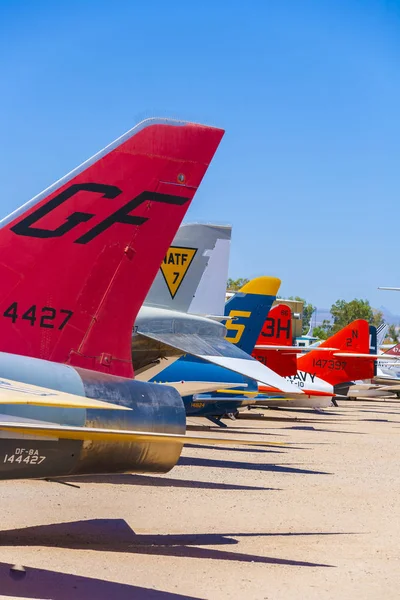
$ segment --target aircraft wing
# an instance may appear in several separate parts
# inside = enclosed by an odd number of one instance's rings
[[[181,381],[177,382],[167,382],[162,384],[173,387],[174,387],[182,397],[195,395],[196,394],[201,394],[208,393],[219,390],[239,387],[242,388],[248,388],[247,384],[227,383],[212,382],[196,381]]]
[[[223,315],[216,315],[206,314],[205,317],[212,320],[220,322],[229,321],[233,319],[235,317]]]
[[[397,390],[396,388],[400,386],[382,386],[378,384],[363,385],[355,384],[349,387],[347,395],[350,396],[357,394],[361,394],[369,392],[375,392],[379,393],[384,392],[391,392],[395,393]]]
[[[383,387],[385,387],[378,384],[370,383],[357,383],[352,385],[349,387],[353,390],[358,390],[363,391],[367,390],[376,389]]]
[[[244,352],[228,341],[221,337],[210,335],[201,335],[193,333],[171,333],[171,332],[159,333],[138,331],[139,335],[181,351],[184,354],[189,354],[203,360],[241,374],[246,377],[257,380],[278,390],[289,393],[299,393],[299,388],[256,360],[251,356]]]
[[[379,389],[386,391],[396,392],[400,391],[400,384],[396,384],[392,385],[387,385],[379,386]]]
[[[347,391],[344,395],[348,397],[355,397],[378,398],[387,398],[394,397],[400,389],[400,386],[382,386],[378,384],[365,385],[355,384],[350,386]]]
[[[303,399],[306,397],[310,398],[315,397],[330,397],[335,396],[334,391],[322,390],[315,389],[304,392],[302,392],[298,387],[296,393],[290,393],[286,399]],[[282,394],[277,393],[276,391],[271,388],[260,387],[258,392],[262,395],[266,395],[268,397],[266,399],[270,398],[272,399],[277,398],[281,398]],[[257,397],[252,400],[256,401],[254,402],[263,401]]]
[[[287,352],[292,354],[297,353],[299,354],[305,352],[309,352],[317,350],[320,351],[335,351],[339,348],[317,347],[309,346],[301,347],[297,346],[263,345],[256,344],[254,349],[273,350]]]
[[[393,355],[379,354],[356,353],[344,352],[336,352],[335,351],[334,356],[354,358],[362,358],[379,359],[383,361],[390,360],[400,360],[400,356]]]
[[[0,405],[4,404],[33,405],[38,406],[87,409],[127,410],[131,410],[130,408],[103,401],[80,396],[24,383],[14,381],[8,379],[0,378]]]
[[[236,439],[220,437],[216,438],[163,433],[135,431],[133,430],[118,430],[114,429],[72,426],[44,423],[30,423],[14,421],[0,421],[0,431],[3,431],[20,434],[51,437],[59,439],[91,440],[121,442],[150,442],[191,444],[208,445],[246,445],[269,446],[285,446],[284,442],[268,442],[257,440],[252,440]]]
[[[254,402],[254,398],[249,398],[242,396],[239,397],[234,396],[230,397],[198,397],[193,401],[195,402],[207,404],[216,404],[221,402],[232,403],[240,403],[244,405],[253,404]]]

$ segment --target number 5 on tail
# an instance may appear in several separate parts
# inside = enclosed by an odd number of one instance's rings
[[[236,344],[240,342],[242,336],[245,329],[245,324],[239,323],[234,323],[234,318],[240,317],[243,318],[248,318],[252,315],[250,311],[231,310],[228,316],[232,319],[227,320],[226,325],[225,325],[228,332],[225,338],[226,340],[232,342],[230,343]],[[229,332],[233,332],[236,334],[233,336],[229,335]]]

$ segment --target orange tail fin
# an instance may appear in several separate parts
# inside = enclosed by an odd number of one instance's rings
[[[371,379],[374,375],[374,359],[370,358],[340,357],[335,357],[335,352],[363,353],[368,354],[370,350],[370,342],[369,325],[367,321],[363,320],[356,320],[325,341],[315,350],[310,352],[306,355],[300,357],[297,361],[298,369],[307,372],[314,374],[333,385],[357,379]],[[325,347],[334,348],[338,350],[326,351],[321,351],[317,349]]]

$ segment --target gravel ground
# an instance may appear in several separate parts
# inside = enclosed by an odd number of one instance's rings
[[[400,474],[400,402],[342,402],[339,408],[328,409],[322,414],[307,410],[265,411],[265,419],[229,421],[230,431],[218,430],[217,434],[287,442],[288,447],[273,451],[259,447],[217,448],[185,447],[180,464],[165,476],[118,475],[68,479],[72,486],[40,481],[1,482],[0,579],[0,598],[106,600],[183,598],[326,599],[400,598]],[[9,569],[13,564],[25,566],[25,572]]]

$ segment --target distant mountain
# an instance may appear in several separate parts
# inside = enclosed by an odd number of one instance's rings
[[[382,311],[384,318],[385,322],[389,324],[400,325],[400,315],[395,314],[390,311],[390,310],[383,306],[380,306],[378,310]]]

